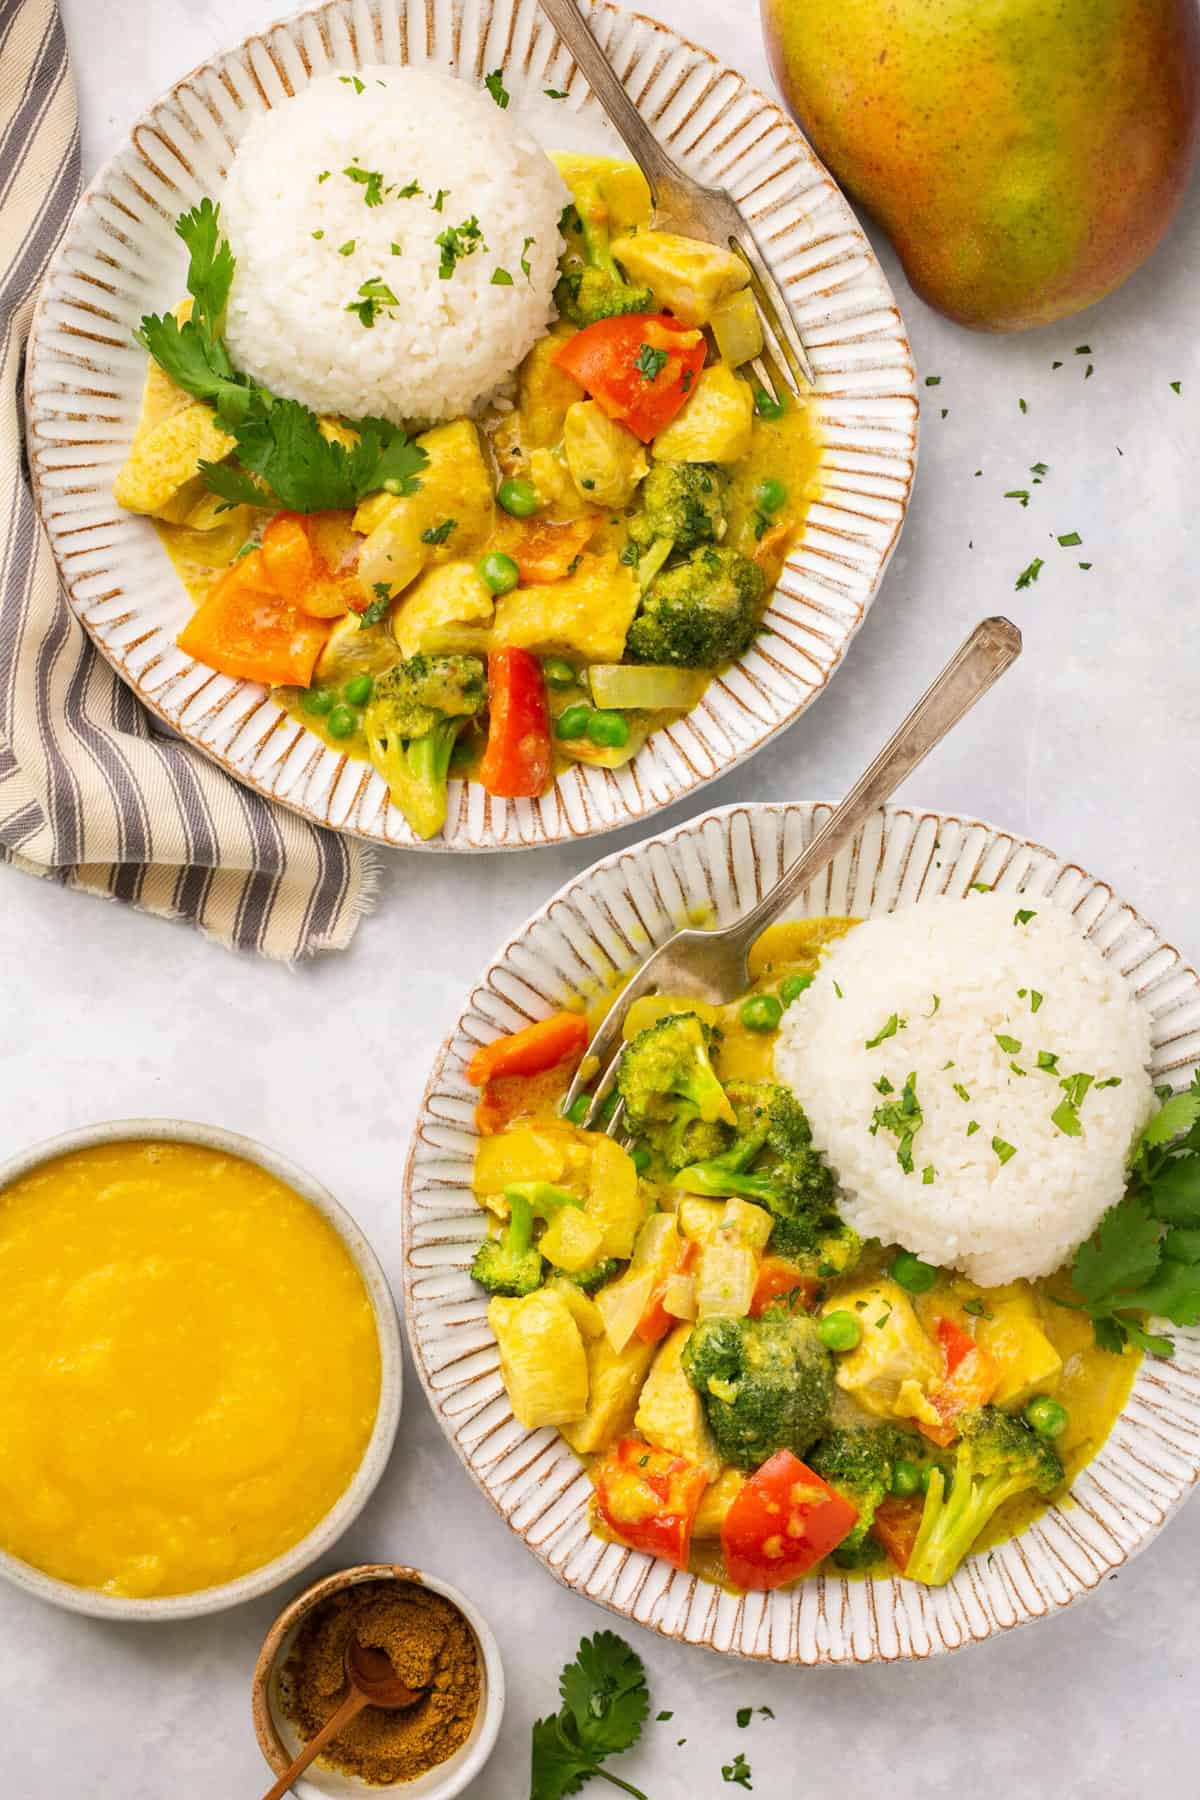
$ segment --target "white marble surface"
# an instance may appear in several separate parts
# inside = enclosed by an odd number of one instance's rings
[[[710,790],[706,799],[836,797],[974,619],[1004,609],[1024,628],[1024,660],[911,785],[910,798],[1000,821],[1104,873],[1194,958],[1200,954],[1200,850],[1196,795],[1200,654],[1194,571],[1200,380],[1194,297],[1200,284],[1200,194],[1196,188],[1170,242],[1117,297],[1076,322],[1009,341],[967,336],[916,302],[886,256],[928,389],[917,498],[883,593],[831,694],[758,760]],[[411,1117],[431,1057],[471,979],[498,940],[608,842],[488,862],[394,856],[379,907],[350,954],[295,972],[233,957],[178,929],[5,873],[0,879],[0,956],[4,972],[0,1145],[6,1150],[91,1118],[153,1114],[210,1119],[271,1141],[324,1179],[368,1229],[394,1280],[399,1272],[398,1186]],[[634,1633],[668,1724],[653,1725],[622,1773],[658,1800],[727,1793],[719,1764],[744,1751],[758,1796],[821,1791],[860,1800],[895,1791],[1020,1793],[1031,1798],[1195,1793],[1200,1741],[1192,1638],[1200,1507],[1190,1507],[1138,1563],[1068,1615],[927,1666],[800,1672],[733,1665]],[[6,1589],[0,1596],[0,1711],[5,1799],[229,1800],[262,1792],[267,1776],[250,1728],[247,1682],[279,1595],[222,1617],[171,1628],[113,1628],[52,1611]],[[430,1566],[464,1586],[491,1616],[511,1683],[504,1735],[474,1800],[517,1800],[526,1792],[529,1721],[553,1705],[558,1666],[607,1616],[559,1588],[520,1549],[445,1446],[413,1377],[394,1459],[370,1507],[327,1566],[383,1556]],[[185,69],[276,15],[278,0],[62,0],[80,88],[87,172],[109,153],[139,108]],[[647,0],[653,10],[766,84],[752,7],[730,0]],[[1040,460],[1051,470],[1026,509],[1003,497]],[[739,1732],[733,1715],[741,1704],[771,1704],[777,1718]],[[1036,555],[1046,559],[1038,584],[1015,594],[1014,577]],[[1085,547],[1060,550],[1054,536],[1075,530]]]

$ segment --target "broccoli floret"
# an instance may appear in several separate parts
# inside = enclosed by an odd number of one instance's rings
[[[662,539],[670,540],[676,550],[690,550],[702,544],[719,540],[724,534],[727,478],[716,464],[655,461],[641,486],[641,510],[629,523],[629,537],[641,550]]]
[[[831,1280],[849,1273],[856,1267],[863,1253],[863,1240],[850,1226],[832,1216],[822,1221],[813,1221],[810,1217],[802,1215],[792,1219],[777,1218],[769,1240],[770,1251],[795,1262],[802,1274],[820,1281]]]
[[[734,660],[747,650],[758,629],[760,604],[764,590],[764,576],[757,565],[730,548],[701,544],[681,562],[660,572],[646,589],[626,639],[626,651],[631,660],[696,668],[713,668]]]
[[[376,682],[362,722],[371,761],[387,782],[393,801],[420,838],[434,837],[446,820],[449,765],[457,738],[468,721],[480,711],[486,700],[485,666],[479,658],[465,655],[429,656],[418,655],[385,671]]]
[[[801,1457],[829,1427],[834,1394],[833,1358],[821,1341],[816,1320],[809,1314],[772,1308],[758,1318],[716,1316],[703,1319],[695,1326],[682,1354],[682,1367],[703,1403],[717,1447],[725,1461],[744,1469],[754,1469],[782,1447]]]
[[[553,292],[559,313],[581,327],[605,318],[625,314],[654,312],[656,308],[650,288],[631,285],[623,275],[611,253],[608,208],[596,182],[581,182],[576,189],[574,210],[578,218],[584,260],[572,255]]]
[[[989,1406],[963,1413],[958,1420],[960,1434],[948,1493],[944,1474],[939,1467],[932,1467],[919,1530],[907,1567],[906,1576],[933,1586],[947,1583],[995,1513],[1007,1501],[1030,1489],[1048,1497],[1065,1478],[1062,1464],[1053,1446],[1021,1421]]]
[[[869,1533],[878,1506],[891,1490],[894,1462],[904,1454],[904,1438],[895,1429],[883,1426],[858,1429],[833,1429],[808,1453],[808,1465],[856,1507],[859,1517],[856,1525],[834,1552],[834,1561],[842,1568],[867,1568],[884,1557],[883,1549]]]
[[[670,1172],[700,1149],[723,1143],[723,1128],[733,1125],[734,1113],[707,1054],[712,1032],[694,1013],[670,1013],[628,1042],[617,1070],[617,1087],[625,1106],[625,1116],[630,1129],[645,1138],[657,1163]]]
[[[511,1184],[503,1190],[510,1209],[509,1218],[499,1237],[486,1240],[477,1250],[471,1265],[471,1276],[491,1294],[523,1297],[540,1286],[543,1279],[543,1257],[533,1242],[534,1219],[547,1221],[564,1206],[583,1206],[579,1198],[548,1183],[532,1181]]]
[[[581,1271],[571,1272],[564,1270],[556,1271],[560,1276],[570,1281],[587,1293],[591,1293],[605,1285],[616,1276],[622,1265],[618,1258],[606,1258]]]

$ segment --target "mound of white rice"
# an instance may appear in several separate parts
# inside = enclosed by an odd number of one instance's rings
[[[1148,1022],[1121,976],[1073,926],[1070,916],[1042,901],[1024,923],[1013,915],[1027,903],[1013,896],[971,895],[965,901],[940,899],[865,922],[828,948],[813,984],[785,1013],[775,1055],[776,1074],[794,1090],[811,1121],[814,1138],[842,1184],[842,1214],[861,1235],[900,1245],[935,1265],[958,1268],[984,1286],[1048,1274],[1063,1264],[1124,1190],[1124,1169],[1132,1138],[1153,1110]],[[911,1173],[901,1168],[901,1119],[877,1120],[878,1110],[902,1104],[906,1082],[915,1093],[920,1121],[911,1143]],[[1068,1097],[1060,1081],[1081,1073],[1095,1077],[1077,1108],[1079,1135],[1068,1135],[1051,1116]]]
[[[484,91],[438,72],[387,66],[326,77],[257,118],[239,145],[221,201],[221,217],[237,261],[225,335],[235,363],[269,389],[318,411],[352,419],[377,414],[398,423],[433,421],[471,411],[509,375],[555,315],[551,298],[561,246],[558,223],[568,192],[548,157]],[[445,279],[438,274],[444,254],[436,239],[455,228],[465,249]],[[368,309],[369,326],[351,309],[375,292],[394,297]]]

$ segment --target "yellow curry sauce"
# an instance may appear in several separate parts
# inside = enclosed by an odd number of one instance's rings
[[[939,1317],[948,1319],[999,1353],[1012,1319],[1031,1322],[1059,1366],[1033,1383],[1033,1392],[1051,1395],[1067,1408],[1070,1422],[1055,1444],[1066,1474],[1064,1489],[1100,1449],[1129,1396],[1142,1354],[1129,1348],[1120,1356],[1097,1348],[1089,1318],[1054,1302],[1072,1295],[1065,1274],[988,1290],[950,1271],[941,1271],[929,1291],[907,1296],[922,1327],[932,1332]],[[629,1038],[668,1012],[692,1010],[716,1029],[709,1054],[721,1081],[772,1079],[774,1034],[746,1029],[739,1017],[742,999],[720,1008],[659,994],[634,1003],[625,1028]],[[821,916],[774,924],[756,942],[749,959],[753,992],[774,992],[787,975],[812,975],[825,945],[855,927],[853,918]],[[702,1498],[692,1537],[689,1565],[694,1574],[728,1587],[720,1540],[723,1518],[744,1477],[727,1467]],[[823,1283],[821,1307],[828,1311],[887,1278],[896,1248],[870,1245],[851,1274]],[[1001,1507],[971,1548],[976,1553],[1020,1532],[1053,1502],[1062,1503],[1062,1493],[1046,1499],[1031,1490]],[[835,1391],[833,1426],[878,1425],[884,1416],[879,1409],[865,1407],[839,1386]],[[589,1000],[589,1023],[596,1025],[622,983]],[[661,1209],[679,1205],[681,1196],[656,1184],[653,1196]],[[548,1102],[534,1118],[561,1131],[564,1123]],[[613,1537],[594,1506],[592,1528],[601,1536]],[[937,1455],[914,1435],[914,1457]],[[905,1425],[889,1412],[886,1423]]]
[[[379,1403],[380,1357],[373,1310],[361,1276],[340,1238],[314,1207],[264,1169],[235,1157],[183,1143],[122,1142],[69,1153],[28,1173],[0,1196],[0,1547],[60,1580],[133,1598],[186,1593],[235,1579],[279,1556],[314,1526],[347,1487],[369,1441]]]

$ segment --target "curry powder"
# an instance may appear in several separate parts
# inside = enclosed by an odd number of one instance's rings
[[[383,1785],[414,1779],[447,1759],[467,1740],[478,1712],[481,1689],[479,1657],[470,1625],[450,1601],[409,1580],[368,1581],[330,1595],[304,1619],[282,1673],[281,1695],[284,1711],[307,1743],[345,1699],[344,1653],[351,1634],[364,1645],[387,1653],[399,1680],[425,1692],[409,1709],[392,1711],[367,1705],[328,1745],[319,1759],[368,1783]]]

